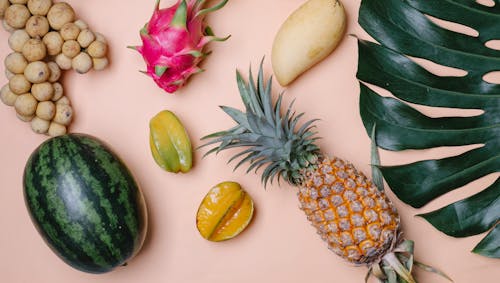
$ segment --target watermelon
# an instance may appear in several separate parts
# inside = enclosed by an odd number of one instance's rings
[[[147,228],[147,216],[144,198],[136,182],[124,163],[101,141],[88,135],[78,134],[69,134],[47,140],[32,153],[26,165],[23,180],[25,201],[31,218],[36,228],[50,248],[66,263],[79,270],[91,273],[104,273],[126,264],[140,249],[145,239]]]

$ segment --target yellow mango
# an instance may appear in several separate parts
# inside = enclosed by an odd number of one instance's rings
[[[202,237],[208,240],[216,242],[227,240],[233,238],[242,232],[249,224],[253,216],[254,207],[252,198],[244,191],[238,183],[232,182],[223,182],[212,188],[205,197],[199,207],[196,220],[197,227]]]
[[[328,56],[337,46],[344,36],[346,25],[346,16],[344,8],[342,4],[339,0],[309,0],[290,15],[282,25],[274,39],[272,51],[272,64],[274,73],[279,83],[283,86],[288,85],[303,73]]]
[[[150,148],[154,159],[158,165],[167,171],[175,173],[181,172],[186,173],[192,168],[192,146],[188,135],[180,120],[177,118],[175,114],[167,110],[166,110],[159,113],[150,120]]]

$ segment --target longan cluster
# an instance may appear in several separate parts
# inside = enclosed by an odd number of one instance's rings
[[[64,94],[62,85],[58,82],[61,77],[61,70],[67,70],[72,69],[81,74],[88,73],[91,69],[101,70],[107,67],[108,63],[106,56],[108,47],[104,36],[90,30],[84,21],[76,19],[74,10],[68,3],[62,2],[53,3],[52,0],[0,0],[0,18],[3,18],[3,26],[11,34],[8,40],[9,46],[14,51],[5,58],[5,70],[6,76],[9,81],[0,91],[0,98],[4,104],[14,107],[20,120],[30,122],[34,132],[54,136],[65,134],[73,118],[73,110],[69,100]]]

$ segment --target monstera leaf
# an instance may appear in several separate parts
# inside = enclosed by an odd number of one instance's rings
[[[414,207],[421,207],[436,198],[491,173],[500,172],[500,85],[486,82],[482,78],[487,73],[500,70],[500,51],[484,46],[487,41],[500,39],[500,0],[495,0],[492,8],[471,0],[362,0],[358,23],[379,43],[359,40],[359,62],[357,77],[361,81],[360,112],[368,134],[376,127],[376,143],[382,148],[394,151],[410,149],[425,149],[444,146],[481,145],[462,154],[442,159],[426,160],[410,164],[380,168],[385,180],[400,199]],[[475,195],[421,216],[442,232],[455,237],[465,237],[490,231],[473,251],[488,257],[500,258],[500,177],[493,184]],[[484,110],[482,114],[470,117],[449,117],[431,118],[421,113],[406,102],[427,106]],[[432,74],[407,56],[427,59],[441,65],[467,70],[467,75],[460,77],[445,77]],[[445,29],[434,23],[426,15],[467,26],[479,32],[479,37],[470,36]],[[380,96],[363,82],[381,87],[391,92],[396,98]]]

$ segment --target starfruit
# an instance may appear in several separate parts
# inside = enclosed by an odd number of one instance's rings
[[[254,207],[252,198],[241,187],[238,183],[232,182],[223,182],[212,188],[205,197],[199,207],[196,220],[197,227],[202,237],[208,240],[216,242],[227,240],[233,238],[242,232],[248,225],[253,217]]]
[[[166,171],[176,173],[180,172],[187,173],[192,167],[192,146],[188,135],[181,121],[170,111],[166,110],[159,113],[150,120],[150,146],[153,157],[157,164]]]

